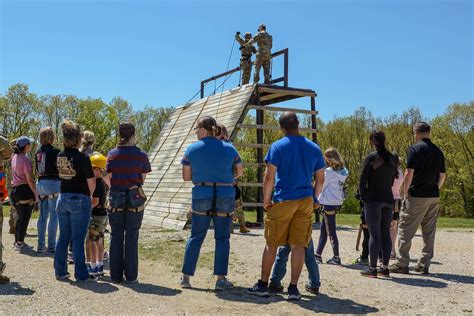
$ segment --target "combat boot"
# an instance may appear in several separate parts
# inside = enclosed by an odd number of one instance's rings
[[[10,278],[9,278],[6,276],[0,275],[0,284],[9,284],[10,282]]]
[[[245,223],[240,223],[240,233],[245,234],[250,232],[250,231],[245,225]]]
[[[10,225],[9,230],[9,234],[15,235],[16,231],[16,226],[11,224]]]

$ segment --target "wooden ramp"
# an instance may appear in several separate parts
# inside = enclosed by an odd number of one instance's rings
[[[190,208],[192,183],[182,181],[180,160],[188,146],[197,140],[194,130],[195,124],[200,116],[212,116],[221,124],[225,125],[230,135],[243,117],[247,105],[257,85],[249,84],[244,86],[225,91],[177,108],[163,129],[157,142],[152,150],[148,153],[152,168],[152,172],[147,176],[144,189],[148,199],[145,205],[144,222],[156,226],[175,229],[182,229],[186,222],[186,213]]]

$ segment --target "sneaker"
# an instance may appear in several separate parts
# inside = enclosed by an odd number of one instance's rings
[[[59,280],[64,280],[69,278],[70,277],[70,273],[67,272],[65,275],[61,276],[56,275],[56,279]]]
[[[68,252],[68,256],[67,261],[69,264],[74,264],[74,261],[72,252]]]
[[[323,263],[322,258],[322,256],[315,254],[315,259],[318,264],[322,264]]]
[[[36,252],[39,253],[45,253],[47,250],[48,249],[44,246],[38,246]]]
[[[182,277],[180,281],[180,284],[181,288],[190,288],[192,287],[190,282],[190,278],[188,278]]]
[[[133,279],[135,280],[125,280],[125,283],[128,284],[137,284],[138,283],[138,279]]]
[[[390,260],[395,260],[396,258],[396,253],[391,253],[390,258]]]
[[[390,271],[387,267],[385,268],[381,268],[377,269],[377,273],[378,277],[387,278],[391,277],[390,276]]]
[[[319,293],[319,287],[313,287],[309,285],[311,284],[306,284],[305,286],[305,290],[310,293],[315,294],[313,295],[318,295]]]
[[[393,264],[389,266],[389,271],[393,273],[405,274],[409,274],[409,268],[407,267],[402,267],[400,266],[396,263]]]
[[[215,286],[215,290],[226,290],[234,288],[234,287],[233,283],[226,278],[225,278],[221,280],[217,280]]]
[[[104,266],[102,265],[98,267],[98,276],[104,276]]]
[[[249,294],[261,297],[269,297],[269,294],[268,287],[267,283],[260,280],[258,280],[258,281],[253,287],[248,289],[247,291]]]
[[[297,286],[290,285],[288,288],[288,294],[287,299],[290,300],[294,300],[296,301],[301,299],[301,295],[297,287]]]
[[[282,293],[284,289],[284,288],[281,284],[277,284],[272,282],[271,281],[268,287],[268,292],[273,294],[278,293]]]
[[[368,258],[365,258],[359,257],[353,261],[353,264],[358,265],[363,265],[367,266],[369,265],[369,261]]]
[[[24,243],[19,243],[15,242],[14,245],[14,250],[19,251],[23,251],[32,250],[33,248],[33,247],[23,242]]]
[[[337,265],[341,265],[341,259],[338,257],[333,257],[325,262],[328,264]]]
[[[47,248],[46,253],[49,254],[54,254],[55,252],[55,248]]]
[[[85,279],[79,280],[81,279],[76,280],[77,283],[84,283],[91,282],[95,282],[99,279],[98,278],[97,276],[89,275],[89,277]]]
[[[413,268],[414,271],[422,274],[423,275],[428,275],[429,273],[429,268],[419,263]]]
[[[369,268],[366,269],[360,272],[362,276],[368,277],[371,278],[377,278],[377,269],[373,269],[369,267]]]
[[[98,276],[99,274],[99,268],[97,267],[93,268],[88,268],[88,271],[89,275],[94,276]]]

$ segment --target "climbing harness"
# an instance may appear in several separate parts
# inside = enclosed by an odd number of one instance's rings
[[[228,218],[233,216],[234,212],[220,212],[216,210],[217,206],[217,187],[233,187],[234,183],[209,182],[208,182],[195,182],[197,183],[192,183],[196,186],[206,186],[211,187],[213,188],[212,205],[210,210],[206,211],[198,211],[192,210],[192,213],[199,215],[206,216],[213,216],[224,217]]]

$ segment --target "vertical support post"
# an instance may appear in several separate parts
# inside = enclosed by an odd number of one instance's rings
[[[287,87],[288,87],[288,65],[289,55],[288,57],[289,52],[288,48],[286,48],[284,54],[284,86]]]
[[[263,183],[263,148],[257,148],[257,162],[259,165],[257,171],[257,183]],[[264,111],[260,110],[256,110],[256,125],[264,125]],[[257,223],[263,223],[263,217],[264,211],[263,207],[257,207]],[[257,203],[263,203],[263,187],[258,186],[257,191]],[[263,144],[263,129],[257,129],[256,133],[257,135],[257,144]],[[257,86],[256,93],[257,93],[256,98],[256,105],[260,105],[260,96],[259,91]]]
[[[204,89],[205,85],[203,81],[201,81],[200,97],[201,99],[204,98]]]
[[[311,114],[311,127],[312,129],[316,129],[317,127],[316,114]],[[316,111],[315,98],[316,97],[311,97],[311,111]],[[316,132],[313,131],[312,134],[312,141],[315,143],[317,143],[317,136]],[[319,212],[315,211],[316,217],[316,223],[319,223],[320,221],[320,216]]]

